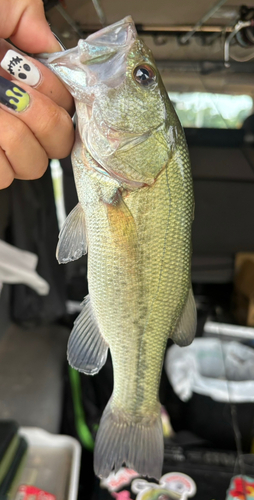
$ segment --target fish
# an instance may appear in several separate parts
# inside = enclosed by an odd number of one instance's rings
[[[196,310],[191,281],[191,229],[194,211],[193,187],[189,157],[184,132],[165,88],[151,52],[137,35],[132,17],[127,17],[79,41],[77,47],[48,56],[45,62],[66,85],[75,99],[77,117],[76,138],[72,153],[72,162],[79,202],[68,216],[60,232],[57,253],[58,261],[64,264],[88,253],[88,282],[89,294],[84,300],[81,312],[75,321],[68,343],[68,360],[71,366],[83,373],[93,375],[99,372],[106,360],[109,348],[112,357],[114,380],[113,393],[103,413],[95,441],[94,462],[95,473],[100,477],[106,477],[124,465],[145,476],[160,478],[163,462],[163,440],[159,386],[165,351],[169,338],[181,346],[189,345],[195,336],[196,324]]]

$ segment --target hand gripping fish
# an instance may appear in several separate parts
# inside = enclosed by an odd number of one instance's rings
[[[72,160],[79,202],[69,215],[60,233],[57,255],[60,264],[77,259],[88,251],[88,273],[89,295],[84,299],[82,311],[76,320],[68,344],[68,360],[72,367],[87,374],[96,374],[104,364],[110,347],[114,373],[114,391],[103,414],[96,439],[94,464],[96,475],[106,478],[112,470],[117,471],[124,463],[143,475],[160,478],[163,461],[163,439],[158,392],[164,354],[168,337],[181,346],[188,345],[194,338],[196,326],[196,311],[191,285],[191,229],[194,205],[190,164],[183,131],[160,77],[151,52],[138,37],[131,16],[91,35],[85,40],[80,40],[76,48],[48,56],[47,64],[65,83],[75,99],[78,123]]]

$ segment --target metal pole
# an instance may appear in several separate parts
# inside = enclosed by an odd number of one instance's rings
[[[107,22],[106,16],[101,6],[100,1],[101,0],[92,0],[92,2],[93,4],[100,21],[103,27],[107,26],[108,23]]]
[[[79,27],[77,24],[69,15],[61,5],[57,5],[55,8],[59,11],[62,16],[73,29],[77,34],[78,34],[79,38],[83,38],[83,32]]]
[[[187,43],[189,40],[198,29],[215,13],[226,1],[227,0],[221,0],[215,4],[200,20],[196,23],[191,31],[185,35],[180,38],[180,42],[183,44]]]

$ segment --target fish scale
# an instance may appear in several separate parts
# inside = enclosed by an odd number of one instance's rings
[[[88,280],[89,294],[84,301],[82,310],[74,324],[68,345],[68,360],[73,367],[87,374],[96,374],[106,361],[108,347],[111,353],[114,373],[114,390],[102,416],[96,439],[94,464],[96,474],[105,477],[125,464],[141,474],[160,478],[163,460],[163,436],[158,393],[162,366],[168,337],[181,346],[187,345],[194,339],[196,324],[196,311],[191,285],[191,230],[194,202],[189,156],[183,131],[160,77],[150,50],[138,39],[132,19],[128,17],[82,40],[76,49],[49,56],[48,64],[64,81],[76,99],[78,123],[72,161],[79,202],[76,208],[70,213],[60,234],[57,254],[60,262],[66,262],[82,255],[88,247]]]

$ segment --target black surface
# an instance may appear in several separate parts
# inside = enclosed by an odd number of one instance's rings
[[[211,441],[217,447],[221,446],[232,450],[236,449],[234,432],[233,428],[231,411],[233,406],[235,410],[241,437],[241,443],[243,452],[248,453],[250,452],[253,437],[254,407],[254,403],[244,403],[232,404],[215,401],[207,396],[193,393],[191,400],[187,403],[186,410],[188,414],[188,429],[202,437]]]
[[[18,425],[15,421],[11,420],[4,420],[0,421],[0,461],[1,461],[11,441],[17,432],[18,430]]]
[[[212,256],[225,255],[233,255],[238,251],[252,252],[254,247],[254,198],[253,196],[254,188],[252,183],[208,181],[202,180],[195,180],[194,184],[195,206],[195,219],[193,225],[193,249],[194,255],[208,255]]]
[[[12,286],[12,319],[19,323],[26,324],[52,322],[62,317],[65,313],[66,289],[65,285],[64,266],[59,266],[55,254],[59,231],[57,221],[51,174],[49,167],[44,175],[39,179],[31,181],[15,180],[9,188],[11,195],[10,243],[23,250],[31,251],[38,256],[37,273],[49,283],[50,287],[49,295],[39,296],[33,289],[21,284]]]
[[[202,146],[225,147],[232,147],[234,148],[242,146],[244,137],[244,129],[225,129],[203,128],[193,128],[189,127],[184,129],[187,142],[189,146],[197,145]]]
[[[20,440],[18,448],[11,466],[6,475],[0,486],[0,497],[2,498],[7,497],[8,490],[9,490],[14,480],[22,459],[27,449],[27,444],[26,440],[22,437],[20,437]]]

